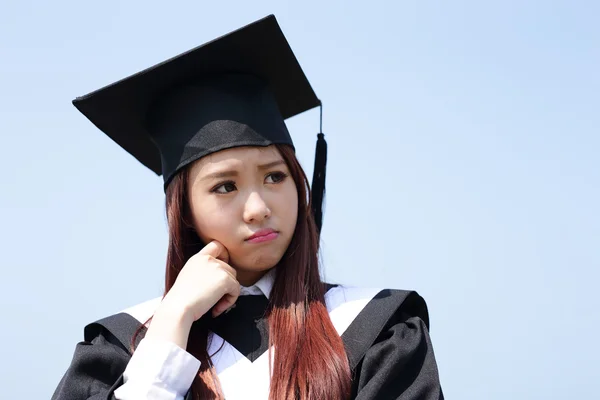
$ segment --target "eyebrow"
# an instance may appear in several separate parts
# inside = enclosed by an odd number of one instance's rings
[[[238,171],[234,170],[228,170],[222,171],[212,173],[204,176],[201,180],[206,180],[226,178],[239,176]],[[277,160],[272,162],[264,164],[258,165],[257,168],[259,170],[265,170],[281,165],[285,164],[285,160]]]

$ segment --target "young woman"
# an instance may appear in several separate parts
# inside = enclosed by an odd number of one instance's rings
[[[325,143],[320,133],[312,190],[295,154],[284,120],[320,104],[272,15],[234,32],[74,101],[75,106],[106,134],[153,171],[164,176],[169,234],[165,295],[86,326],[85,341],[78,344],[70,366],[52,397],[57,400],[102,399],[418,399],[443,400],[429,331],[425,301],[413,291],[355,288],[324,284],[320,279],[318,258],[322,195],[324,191]]]

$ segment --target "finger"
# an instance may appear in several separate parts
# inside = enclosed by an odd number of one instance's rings
[[[241,291],[241,286],[238,281],[234,279],[231,279],[227,281],[225,289],[225,296],[230,296],[232,300],[232,302],[235,302],[239,296]]]
[[[237,280],[232,279],[228,281],[225,293],[227,293],[217,302],[217,306],[213,308],[213,315],[217,316],[233,306],[239,297],[241,290],[241,286]]]
[[[237,296],[233,296],[229,294],[227,294],[221,298],[216,304],[213,308],[212,312],[212,316],[214,317],[218,317],[220,315],[224,312],[233,307],[237,299]]]
[[[221,268],[231,275],[231,277],[235,280],[237,280],[237,272],[235,269],[225,262],[220,260],[217,260]]]
[[[229,254],[227,250],[224,245],[217,241],[213,240],[204,247],[198,254],[210,255],[215,258],[223,261],[227,264],[229,261]]]

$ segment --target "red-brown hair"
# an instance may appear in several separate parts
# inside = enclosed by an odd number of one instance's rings
[[[312,215],[308,180],[291,147],[284,145],[275,145],[288,166],[298,192],[298,216],[294,235],[288,248],[278,265],[276,277],[270,297],[267,313],[269,329],[269,345],[276,350],[270,368],[272,373],[269,400],[345,399],[350,396],[351,375],[345,348],[330,319],[324,300],[325,286],[320,278],[318,253],[319,241],[317,229]],[[174,178],[166,190],[166,209],[169,228],[169,241],[166,271],[165,294],[170,290],[187,260],[204,246],[193,227],[187,193],[188,168],[184,168]],[[189,336],[187,350],[201,361],[201,368],[192,385],[194,399],[223,399],[217,375],[207,351],[208,330],[202,319],[194,324]]]

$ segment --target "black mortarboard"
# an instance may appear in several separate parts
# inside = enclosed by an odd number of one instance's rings
[[[76,99],[72,102],[90,121],[143,164],[159,175],[163,175],[165,189],[177,171],[205,155],[224,149],[241,146],[265,146],[273,144],[293,144],[284,120],[321,104],[310,85],[280,28],[274,16],[271,15],[242,28],[89,94]],[[319,229],[321,225],[321,208],[325,188],[326,144],[321,131],[318,138],[312,189],[313,210]]]

